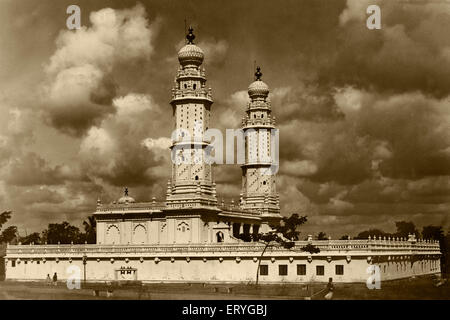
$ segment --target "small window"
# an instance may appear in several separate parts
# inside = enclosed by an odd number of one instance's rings
[[[187,84],[184,84],[184,88],[187,89]]]
[[[257,116],[256,117],[256,113],[254,116],[255,120]]]
[[[260,265],[260,275],[268,275],[268,265]]]
[[[297,265],[297,275],[306,275],[306,265],[304,264],[301,264]]]
[[[263,185],[266,185],[266,181],[265,182],[264,180]]]
[[[335,267],[335,271],[336,275],[343,275],[344,273],[344,266],[342,265],[336,265]]]
[[[38,264],[40,264],[40,261],[38,260],[35,262]]]
[[[196,88],[196,84],[193,84],[193,88],[195,91]]]
[[[11,261],[11,266],[14,267],[16,266],[16,261],[14,260]]]
[[[279,265],[279,275],[284,276],[286,276],[288,273],[288,266],[286,265]]]
[[[25,260],[24,263],[25,264],[27,264],[29,262]]]
[[[195,177],[195,180],[199,180],[199,178],[197,174]]]
[[[321,276],[324,275],[324,266],[316,266],[316,274]]]
[[[264,114],[261,114],[261,118],[264,118]]]

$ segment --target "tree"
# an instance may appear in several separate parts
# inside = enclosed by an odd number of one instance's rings
[[[413,222],[399,221],[395,222],[395,223],[397,231],[394,234],[395,237],[406,238],[408,238],[409,233],[410,234],[414,234],[417,239],[420,235],[419,231],[416,228]]]
[[[94,216],[92,215],[87,217],[87,220],[83,221],[83,224],[85,232],[85,241],[90,244],[95,244],[96,242],[96,220]]]
[[[317,240],[327,240],[328,238],[326,234],[327,233],[321,232],[320,231],[317,237]]]
[[[57,223],[48,225],[48,229],[42,232],[42,239],[49,244],[59,244],[57,243],[66,244],[70,244],[71,242],[76,243],[83,243],[83,241],[79,228],[71,225],[65,221],[59,224]]]
[[[307,222],[307,216],[300,216],[294,212],[289,218],[283,217],[279,226],[274,227],[273,230],[267,233],[262,233],[255,235],[255,240],[259,241],[265,244],[265,246],[259,258],[257,269],[256,278],[256,285],[258,284],[259,278],[259,273],[261,261],[264,254],[268,247],[277,243],[287,249],[290,249],[295,246],[294,241],[298,240],[300,232],[296,229],[301,225]]]
[[[442,228],[442,226],[435,226],[429,225],[431,226],[424,226],[422,230],[422,237],[425,239],[433,240],[437,240],[439,241],[444,238],[444,232]]]
[[[355,238],[356,239],[368,239],[370,235],[370,237],[376,236],[378,237],[382,236],[381,237],[387,236],[385,237],[391,236],[391,234],[384,232],[378,229],[370,229],[359,233]]]
[[[339,240],[349,240],[349,235],[344,235],[342,236],[341,236]]]
[[[20,237],[19,240],[24,245],[33,243],[34,244],[41,244],[41,238],[40,233],[36,232],[35,233],[31,233],[31,234],[24,237]]]
[[[424,226],[422,230],[422,238],[426,239],[439,241],[440,249],[442,254],[441,259],[441,272],[444,276],[448,276],[450,269],[450,233],[447,233],[447,236],[445,236],[442,226],[434,226],[430,225],[428,226]]]
[[[0,231],[4,223],[5,224],[11,217],[11,213],[13,212],[9,211],[5,211],[0,214]]]
[[[17,227],[15,226],[11,226],[2,231],[2,232],[0,236],[0,244],[1,242],[8,243],[13,242],[17,237]]]
[[[301,216],[301,218],[298,214],[294,213],[289,218],[285,217],[282,218],[282,224],[276,228],[277,232],[279,232],[283,234],[283,236],[292,241],[298,241],[299,237],[300,231],[297,230],[297,227],[307,222],[307,217],[305,216]]]

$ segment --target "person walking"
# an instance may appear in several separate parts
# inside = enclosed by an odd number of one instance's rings
[[[52,281],[49,274],[48,273],[46,279],[46,283],[49,287],[51,285],[51,281]]]
[[[332,278],[330,276],[329,281],[326,288],[328,291],[326,295],[325,294],[325,299],[327,300],[331,300],[333,298],[334,286],[332,282]]]
[[[56,286],[57,284],[57,273],[55,272],[53,276],[53,285]]]

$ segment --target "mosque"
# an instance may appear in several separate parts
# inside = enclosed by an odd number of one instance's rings
[[[439,244],[410,237],[406,239],[376,238],[364,240],[315,240],[297,241],[292,249],[286,249],[275,245],[268,247],[263,256],[264,244],[251,241],[251,235],[269,232],[272,226],[279,224],[281,219],[279,196],[276,190],[276,172],[270,170],[272,164],[273,144],[271,131],[276,130],[275,122],[269,97],[269,86],[263,82],[260,67],[256,69],[255,80],[248,88],[249,103],[243,112],[242,128],[245,138],[245,159],[242,165],[242,188],[238,203],[226,204],[218,201],[212,165],[206,161],[182,161],[186,159],[206,159],[211,149],[211,142],[203,135],[209,128],[213,102],[211,88],[206,88],[206,73],[203,67],[204,53],[194,42],[195,36],[191,27],[186,37],[186,44],[178,53],[179,66],[172,91],[172,105],[174,125],[178,136],[172,142],[172,171],[168,182],[165,201],[136,202],[126,187],[122,198],[105,205],[99,198],[94,215],[97,222],[97,244],[73,245],[7,245],[5,261],[6,280],[44,280],[47,274],[58,273],[60,280],[70,277],[74,269],[69,266],[78,266],[85,281],[138,280],[149,282],[254,282],[258,271],[260,283],[327,282],[330,276],[337,282],[365,282],[374,272],[382,281],[440,272],[439,260],[440,256]],[[320,249],[319,253],[313,254],[300,250],[309,242]],[[203,138],[186,140],[185,136]]]

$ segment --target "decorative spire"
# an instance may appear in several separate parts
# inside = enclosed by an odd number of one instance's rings
[[[256,69],[255,76],[255,80],[257,81],[261,81],[261,78],[263,74],[261,72],[261,68],[258,66]]]
[[[195,35],[193,33],[193,28],[191,27],[190,26],[188,30],[189,32],[186,36],[187,41],[188,39],[188,44],[194,44]]]
[[[125,187],[124,191],[124,195],[127,196],[129,195],[128,188],[129,187]]]

